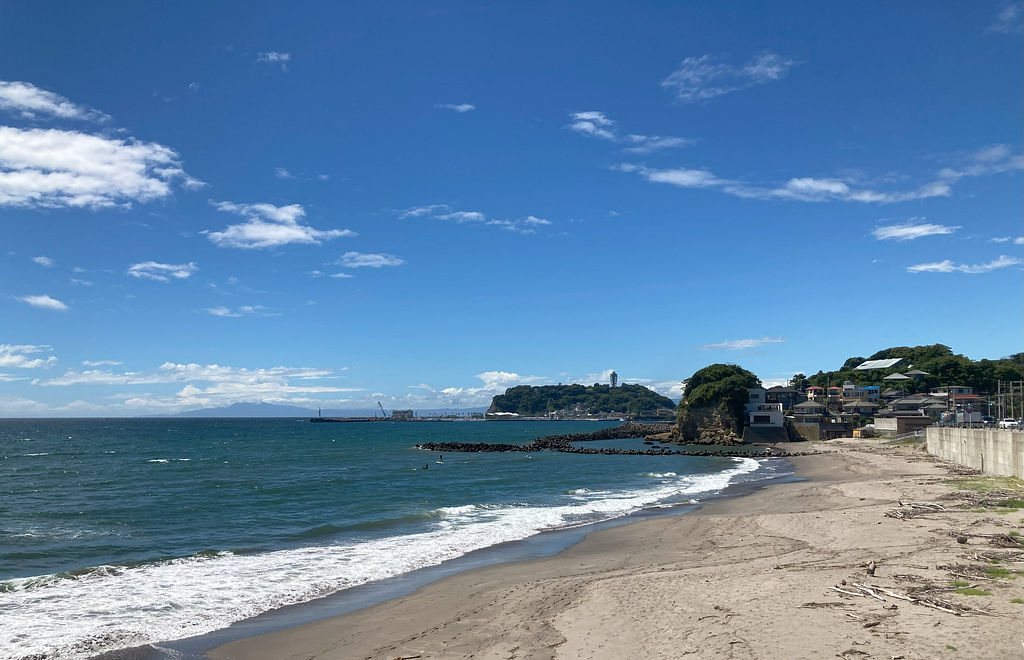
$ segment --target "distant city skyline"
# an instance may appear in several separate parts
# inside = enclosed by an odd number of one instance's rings
[[[486,407],[494,395],[519,384],[608,383],[615,364],[619,383],[638,383],[678,399],[682,380],[713,361],[740,363],[769,386],[895,345],[944,344],[977,360],[1024,351],[1022,131],[1022,3],[997,2],[867,6],[659,3],[530,3],[507,6],[455,3],[229,5],[216,3],[72,5],[5,3],[0,24],[0,347],[0,416],[145,416],[254,402],[336,409],[453,409]]]

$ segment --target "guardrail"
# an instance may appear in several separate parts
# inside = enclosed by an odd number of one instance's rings
[[[901,434],[893,437],[886,440],[887,443],[893,443],[903,441],[910,439],[919,440],[917,439],[924,440],[926,436],[926,430],[922,429],[917,431]]]

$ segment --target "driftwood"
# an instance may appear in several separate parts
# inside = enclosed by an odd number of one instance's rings
[[[885,599],[877,595],[873,590],[866,587],[857,583],[853,583],[853,586],[859,589],[867,594],[867,595],[879,600],[885,602]]]
[[[908,506],[915,509],[925,509],[935,511],[946,511],[945,507],[935,503],[927,502],[905,502],[898,500],[898,505],[902,507]]]
[[[833,586],[827,588],[844,594],[852,596],[864,597],[864,594],[849,591],[838,588],[838,587]]]

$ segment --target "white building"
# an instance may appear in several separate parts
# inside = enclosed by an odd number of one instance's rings
[[[745,405],[745,411],[751,428],[769,428],[776,427],[780,428],[784,426],[784,415],[781,403],[769,403],[765,402],[767,392],[765,388],[748,388],[748,401]]]

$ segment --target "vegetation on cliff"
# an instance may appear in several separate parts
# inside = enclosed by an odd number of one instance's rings
[[[637,415],[642,411],[663,408],[675,409],[675,403],[670,399],[640,385],[624,384],[615,388],[598,384],[587,386],[573,384],[548,386],[520,386],[508,389],[503,395],[498,395],[493,398],[489,412],[509,412],[527,416],[541,416],[554,411],[571,409],[575,406],[589,413],[605,413],[616,412]]]
[[[673,435],[686,441],[707,441],[722,442],[742,434],[744,422],[744,406],[749,401],[748,388],[760,385],[760,380],[752,373],[734,364],[713,364],[699,370],[684,382],[684,395],[677,409],[677,425]]]
[[[972,387],[979,393],[991,393],[997,391],[998,381],[1024,380],[1024,353],[1019,353],[997,360],[984,359],[975,361],[961,354],[954,354],[950,347],[940,344],[924,346],[887,348],[867,357],[849,357],[837,371],[820,372],[807,378],[798,373],[790,384],[808,384],[822,387],[841,385],[845,381],[850,381],[860,386],[872,385],[891,386],[892,381],[883,381],[884,376],[909,370],[908,365],[886,370],[854,371],[855,367],[867,360],[903,358],[917,370],[928,372],[920,381],[901,381],[895,384],[910,392],[928,391],[932,388],[947,385],[960,385]]]

